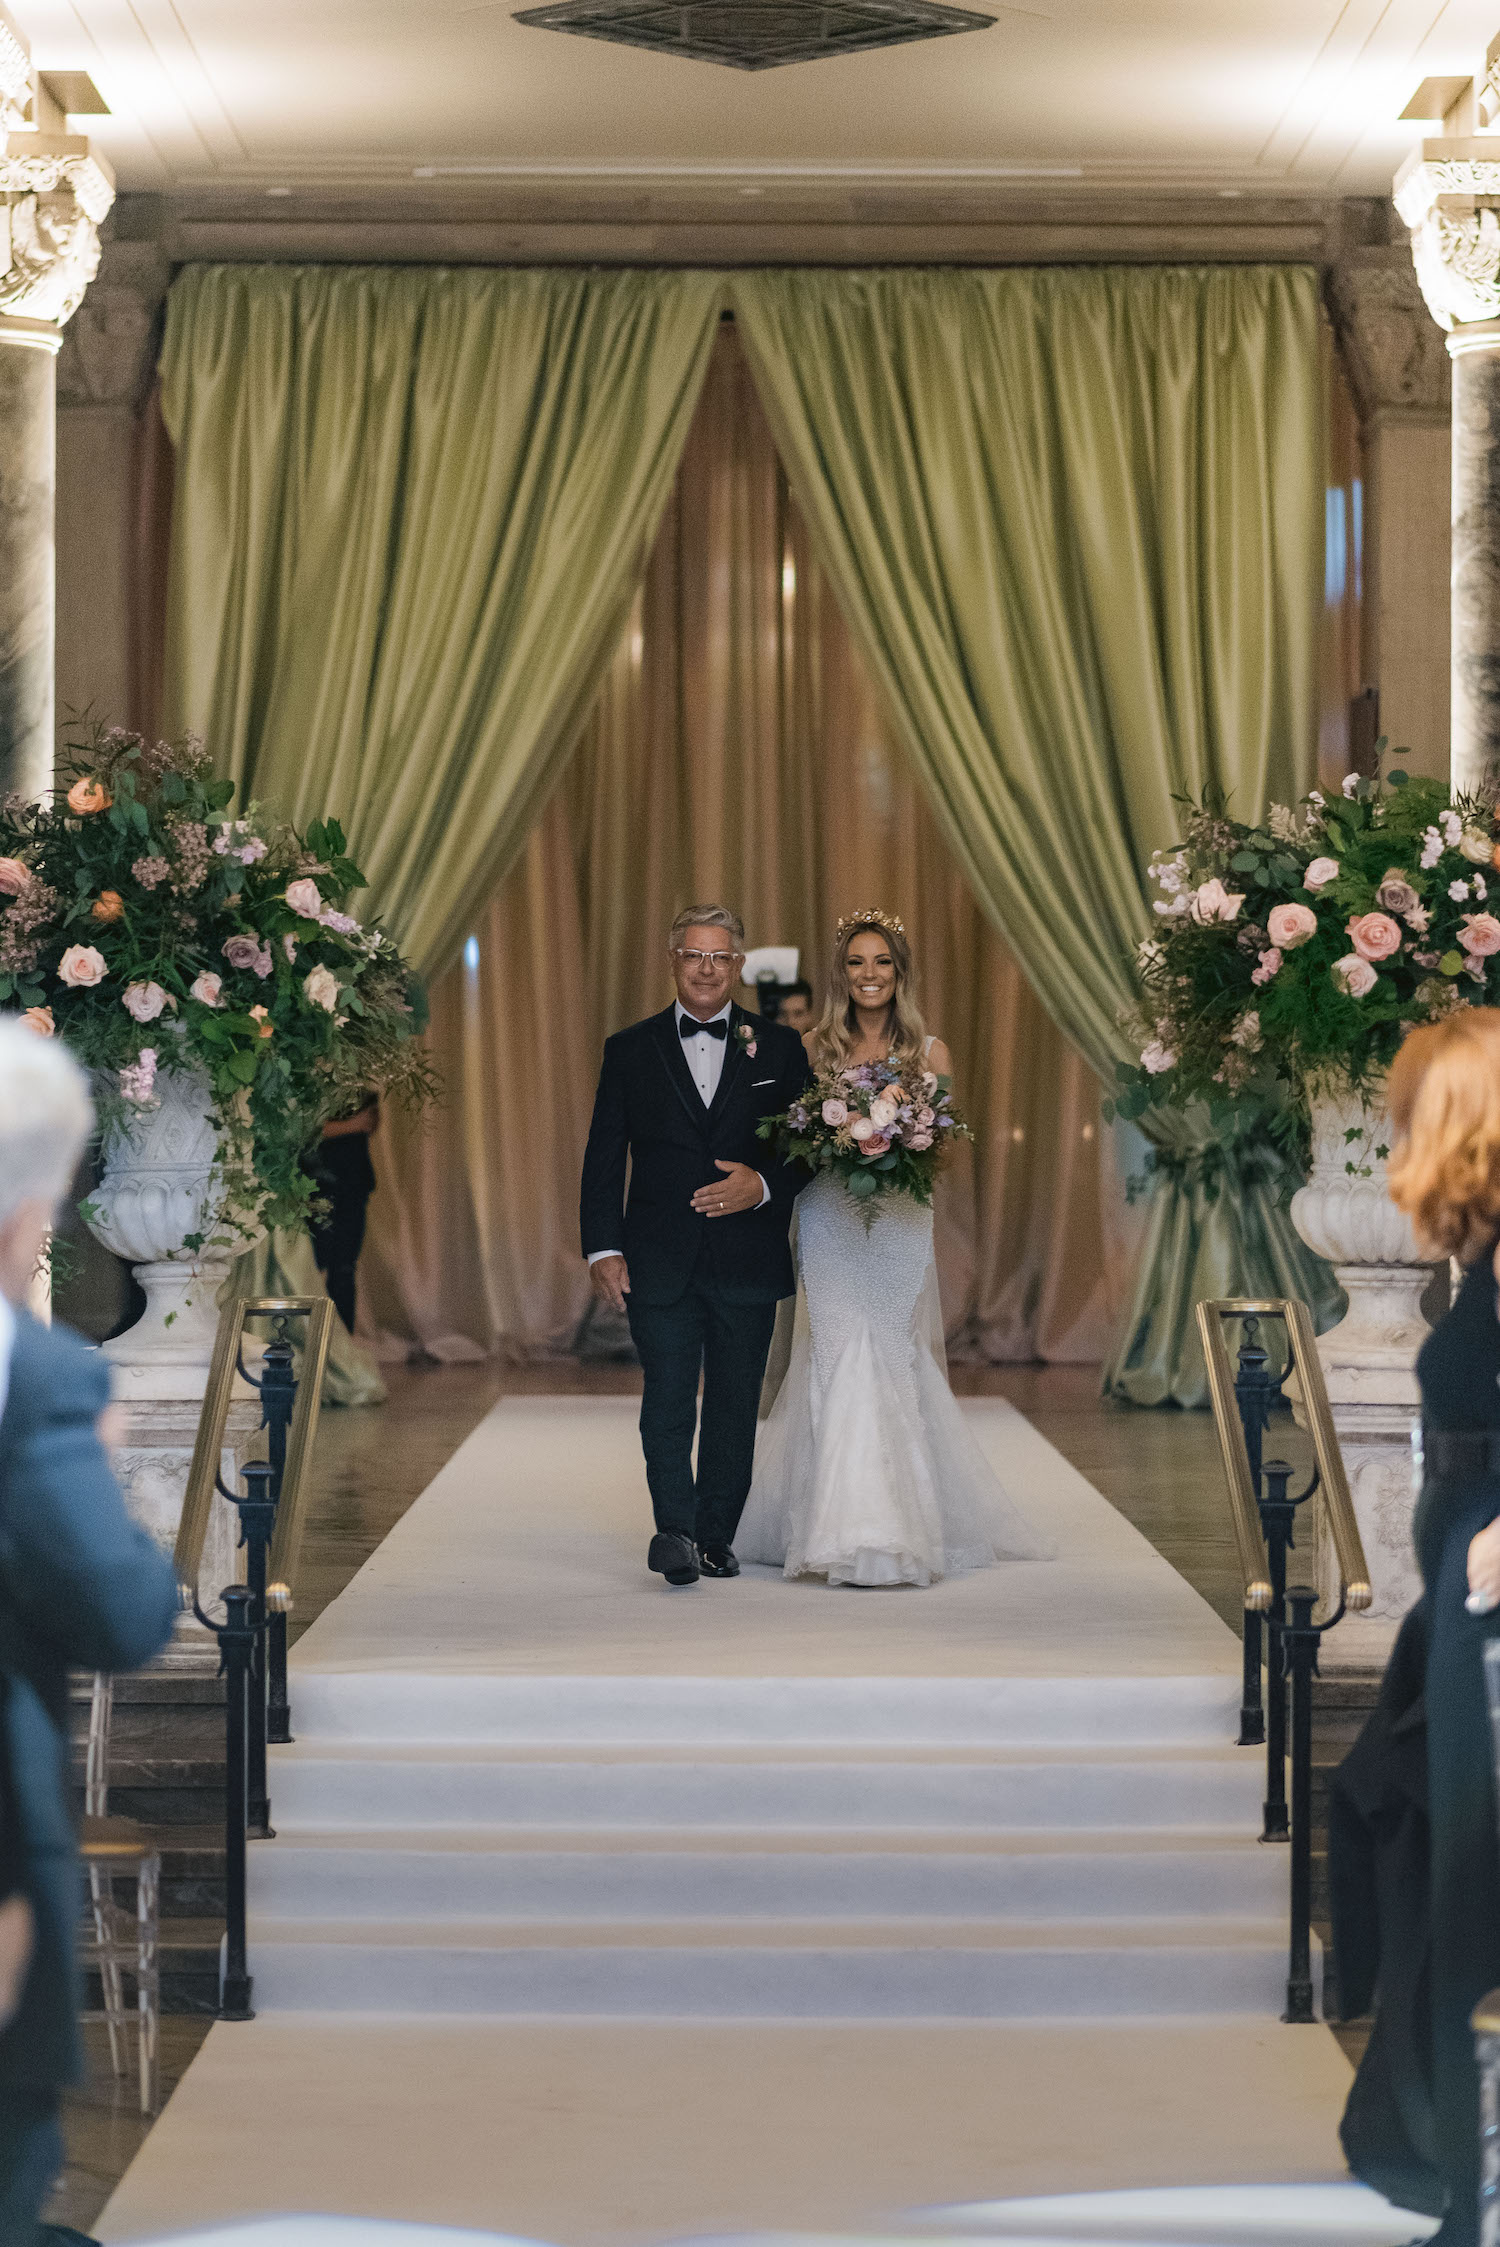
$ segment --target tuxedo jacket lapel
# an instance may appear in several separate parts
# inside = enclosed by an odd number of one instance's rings
[[[743,1071],[745,1064],[744,1047],[737,1034],[741,1020],[746,1019],[737,1006],[732,1006],[727,1032],[725,1059],[716,1093],[707,1110],[708,1120],[711,1126],[718,1122]]]
[[[705,1107],[686,1061],[673,1005],[655,1019],[656,1043],[668,1076],[691,1122],[699,1133],[706,1135],[711,1109]]]

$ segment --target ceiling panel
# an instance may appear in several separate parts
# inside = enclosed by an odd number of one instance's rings
[[[1018,172],[1165,187],[1381,193],[1417,130],[1395,119],[1420,77],[1472,71],[1495,28],[1494,0],[1037,0],[995,10],[994,28],[956,39],[745,75],[713,65],[563,37],[514,23],[508,0],[183,0],[11,0],[42,68],[89,70],[113,109],[88,127],[127,187],[400,183],[462,165],[556,174],[713,169],[1013,178]]]

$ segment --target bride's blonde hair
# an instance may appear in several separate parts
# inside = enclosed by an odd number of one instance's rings
[[[915,999],[912,951],[900,918],[869,908],[840,921],[832,948],[824,1012],[815,1030],[814,1055],[818,1067],[839,1069],[848,1063],[861,1037],[846,957],[853,938],[866,933],[879,935],[889,951],[895,973],[895,987],[889,1013],[890,1049],[902,1068],[922,1060],[926,1029]]]

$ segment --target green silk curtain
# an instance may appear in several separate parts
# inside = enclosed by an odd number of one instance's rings
[[[1317,278],[1309,268],[747,272],[731,281],[731,297],[771,423],[817,547],[950,845],[1044,1003],[1108,1083],[1126,1047],[1117,1019],[1134,999],[1133,952],[1152,925],[1144,866],[1180,829],[1177,795],[1218,783],[1242,816],[1301,793],[1313,762],[1316,604],[1322,576],[1322,405]],[[1297,1239],[1274,1185],[1247,1180],[1240,1204],[1204,1193],[1172,1118],[1133,1319],[1106,1384],[1133,1401],[1200,1403],[1206,1393],[1190,1308],[1203,1273],[1250,1292],[1295,1291],[1327,1309],[1329,1276]]]
[[[612,654],[674,475],[716,327],[722,284],[708,273],[225,266],[186,268],[170,292],[161,364],[163,413],[177,452],[164,700],[168,726],[203,731],[226,773],[298,824],[337,811],[370,882],[369,900],[425,974],[451,961],[474,914],[514,861],[579,731]]]

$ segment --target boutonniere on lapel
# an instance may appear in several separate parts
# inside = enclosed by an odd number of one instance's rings
[[[740,1049],[747,1058],[753,1059],[757,1051],[757,1044],[754,1027],[749,1021],[738,1021],[735,1026],[735,1038]]]

